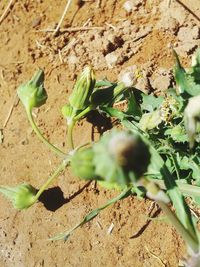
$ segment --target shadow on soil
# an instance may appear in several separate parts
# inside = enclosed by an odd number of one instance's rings
[[[88,187],[92,181],[90,181],[87,183],[81,188],[72,195],[67,198],[64,198],[64,196],[62,190],[58,187],[51,188],[43,192],[44,193],[40,196],[39,201],[42,202],[46,209],[54,212],[65,204],[69,202],[81,193],[82,193],[84,189]]]

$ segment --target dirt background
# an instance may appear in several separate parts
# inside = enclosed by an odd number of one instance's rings
[[[182,1],[190,9],[190,13],[179,1],[137,0],[129,1],[132,5],[123,5],[128,1],[120,0],[85,1],[79,6],[80,1],[73,1],[62,24],[60,33],[56,36],[46,30],[56,28],[67,1],[39,0],[14,1],[7,15],[0,23],[0,126],[1,130],[0,151],[0,184],[5,185],[14,185],[25,181],[38,188],[53,170],[59,161],[37,138],[30,128],[24,109],[16,98],[16,89],[23,82],[31,78],[38,67],[44,69],[46,76],[45,86],[49,96],[46,105],[34,112],[37,123],[51,142],[66,151],[65,137],[66,133],[66,125],[59,110],[66,101],[75,79],[84,66],[88,64],[94,67],[98,78],[106,77],[115,81],[120,73],[128,68],[141,73],[137,86],[144,90],[159,93],[171,85],[173,60],[170,45],[174,46],[185,64],[189,63],[190,56],[200,44],[199,16],[200,12],[200,0]],[[177,267],[185,255],[185,246],[175,230],[162,219],[163,215],[151,201],[130,197],[105,210],[91,222],[76,231],[72,237],[65,243],[61,241],[51,242],[47,238],[74,226],[88,212],[104,203],[112,197],[116,196],[117,192],[105,190],[92,183],[88,185],[72,176],[68,169],[45,194],[42,200],[26,211],[19,212],[14,210],[9,202],[0,195],[0,267],[33,267],[48,266],[52,267],[75,266],[94,267],[98,266],[137,267]],[[77,146],[98,137],[105,124],[104,120],[100,126],[95,125],[95,117],[83,121],[75,130]],[[10,108],[15,103],[13,112],[6,126],[4,124]],[[0,15],[5,9],[8,1],[2,0],[0,4]],[[108,230],[111,224],[115,227],[109,235]],[[148,221],[148,215],[158,219]]]

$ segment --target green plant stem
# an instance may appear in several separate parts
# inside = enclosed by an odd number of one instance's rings
[[[93,106],[89,106],[81,112],[76,116],[74,117],[74,121],[76,121],[76,122],[80,120],[82,118],[88,113],[95,108]]]
[[[56,147],[50,143],[49,142],[41,133],[34,121],[32,114],[32,112],[28,110],[27,111],[27,115],[32,128],[40,140],[44,143],[55,153],[59,156],[62,157],[66,157],[66,154]]]
[[[68,124],[67,137],[67,144],[68,144],[70,149],[72,150],[74,149],[73,134],[73,129],[76,123],[77,122],[89,112],[94,108],[92,106],[88,106],[86,109],[81,112],[71,120],[72,121]]]
[[[46,188],[48,188],[48,186],[52,183],[55,178],[57,178],[60,173],[66,168],[70,161],[68,157],[67,159],[63,160],[63,161],[53,173],[54,174],[50,175],[46,182],[43,184],[35,196],[35,202],[37,201]]]
[[[83,219],[70,230],[63,233],[59,234],[54,237],[50,238],[50,240],[59,240],[63,239],[66,241],[76,229],[82,226],[86,223],[90,221],[96,217],[102,210],[115,203],[120,200],[125,198],[132,194],[131,187],[129,187],[125,189],[119,195],[112,199],[107,202],[107,203],[100,207],[96,209],[95,209],[87,214]]]
[[[74,148],[73,135],[73,129],[75,125],[75,123],[76,123],[73,119],[69,125],[68,124],[67,135],[67,143],[70,149],[71,150],[75,149]]]
[[[194,239],[190,234],[185,228],[168,206],[167,204],[161,201],[158,200],[156,201],[161,208],[167,216],[170,221],[179,233],[183,238],[187,244],[193,251],[193,252],[198,253],[199,251],[199,246],[198,241],[194,240]]]
[[[199,197],[200,195],[200,187],[198,186],[192,185],[176,180],[176,182],[178,186],[178,187],[183,194],[191,197]],[[150,178],[152,181],[159,185],[159,187],[166,190],[166,187],[163,181],[158,179],[152,179]]]

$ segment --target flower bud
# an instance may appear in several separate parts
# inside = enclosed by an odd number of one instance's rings
[[[122,186],[129,185],[132,183],[137,181],[146,171],[150,161],[150,155],[148,147],[144,144],[140,137],[132,133],[125,131],[121,131],[113,130],[103,136],[102,136],[100,141],[93,146],[94,152],[94,157],[95,171],[96,175],[100,177],[106,181],[110,183],[116,183]]]
[[[33,205],[35,201],[36,189],[31,186],[31,185],[25,183],[14,187],[0,186],[0,192],[6,197],[10,200],[12,201],[14,208],[19,209],[19,210],[26,209],[32,205]]]
[[[73,109],[78,110],[83,110],[89,106],[90,102],[89,100],[94,88],[96,80],[95,79],[93,70],[89,67],[86,67],[83,71],[80,76],[76,82],[73,90],[72,93],[69,98],[69,102]]]
[[[69,126],[72,121],[75,114],[74,115],[73,109],[70,104],[66,104],[62,107],[61,111],[63,116],[67,121],[67,123]]]
[[[45,103],[47,99],[47,94],[44,88],[44,73],[42,70],[38,70],[32,78],[31,80],[26,83],[21,85],[18,89],[17,92],[19,97],[26,109],[28,111],[32,110],[33,107],[39,107]]]
[[[108,144],[108,151],[110,154],[115,160],[118,165],[123,168],[127,171],[133,171],[135,172],[137,176],[141,176],[147,169],[147,168],[149,161],[149,154],[148,149],[146,146],[139,137],[139,136],[128,133],[130,132],[121,131],[123,132],[118,132],[116,135],[111,138]]]
[[[75,152],[73,156],[72,155],[71,164],[72,170],[74,175],[86,180],[89,180],[95,178],[95,167],[93,163],[93,159],[94,153],[92,148],[84,148]]]

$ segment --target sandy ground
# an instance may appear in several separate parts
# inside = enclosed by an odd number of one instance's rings
[[[56,36],[46,30],[55,28],[67,1],[39,0],[25,0],[21,1],[13,1],[10,11],[0,24],[0,127],[3,138],[0,143],[0,177],[2,185],[14,185],[25,181],[38,188],[60,161],[37,138],[31,129],[22,106],[16,99],[16,90],[19,85],[30,78],[38,67],[44,69],[46,77],[45,84],[48,95],[48,102],[35,113],[37,123],[47,138],[54,144],[67,151],[65,142],[66,125],[59,110],[66,102],[76,77],[85,65],[92,64],[98,78],[106,77],[113,81],[117,80],[119,73],[127,68],[135,68],[141,70],[143,78],[138,81],[137,87],[147,91],[152,90],[157,94],[168,88],[171,84],[173,60],[170,48],[172,44],[180,55],[184,64],[188,64],[192,54],[200,44],[200,19],[200,0],[182,1],[134,0],[131,12],[127,12],[123,6],[126,1],[118,0],[87,1],[78,6],[78,0],[73,2],[63,22],[60,33]],[[0,267],[35,267],[46,266],[55,267],[72,266],[94,267],[98,266],[137,267],[177,267],[181,258],[185,255],[185,246],[173,227],[161,220],[162,216],[157,207],[149,200],[140,200],[135,197],[130,197],[105,210],[92,221],[80,229],[65,243],[61,241],[51,242],[47,238],[74,226],[88,212],[104,203],[119,193],[96,187],[92,183],[88,185],[72,176],[70,170],[61,175],[51,189],[47,191],[41,201],[26,211],[19,212],[14,210],[9,202],[0,196],[1,205],[0,212]],[[95,123],[95,118],[85,120],[75,129],[76,145],[98,138],[105,123],[103,120],[101,127]],[[14,111],[5,127],[4,123],[14,100]],[[2,0],[0,4],[0,15],[5,9],[8,1]],[[111,224],[115,224],[112,233],[107,233]],[[148,216],[158,219],[148,221]]]

